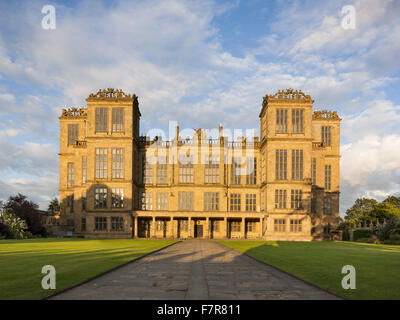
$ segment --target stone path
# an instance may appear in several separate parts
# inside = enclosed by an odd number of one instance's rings
[[[179,300],[190,299],[301,299],[337,299],[339,298],[293,277],[217,243],[213,241],[201,240],[186,240],[133,262],[89,282],[55,296],[50,299],[149,299],[154,300],[175,299]]]

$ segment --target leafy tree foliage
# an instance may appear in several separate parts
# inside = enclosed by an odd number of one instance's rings
[[[387,203],[388,203],[400,209],[400,196],[398,197],[394,196],[390,196],[388,197],[382,202]]]
[[[60,210],[60,206],[59,202],[57,198],[54,198],[50,203],[48,207],[48,212],[51,212],[54,216],[54,213]]]
[[[28,228],[27,223],[23,220],[14,215],[10,210],[5,210],[2,215],[1,219],[3,224],[6,225],[9,231],[9,235],[13,238],[18,239],[23,239],[25,236],[25,232]]]
[[[3,205],[3,209],[9,210],[17,217],[21,219],[26,221],[29,233],[30,232],[33,234],[44,234],[46,229],[42,226],[41,215],[38,209],[39,207],[37,204],[31,201],[28,201],[26,196],[19,193],[17,196],[10,196],[6,203]]]
[[[358,198],[355,202],[353,206],[347,210],[346,209],[346,213],[345,220],[351,223],[362,223],[366,221],[369,214],[373,207],[378,204],[378,201],[374,199],[368,198]]]

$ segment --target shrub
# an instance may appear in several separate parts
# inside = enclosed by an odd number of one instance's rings
[[[9,227],[5,224],[0,222],[0,238],[2,239],[6,238],[10,238],[12,237]]]
[[[390,241],[395,241],[399,240],[400,242],[400,234],[391,234],[389,238]]]
[[[361,238],[366,238],[368,239],[372,234],[371,230],[365,229],[358,229],[354,231],[353,237],[354,241],[356,241]]]
[[[395,228],[391,230],[389,234],[390,234],[389,237],[391,237],[393,235],[400,235],[400,228]]]
[[[10,232],[12,238],[19,239],[23,239],[25,236],[25,230],[28,228],[26,222],[13,214],[11,212],[7,211],[6,213],[3,213],[2,218],[3,223],[7,226]]]

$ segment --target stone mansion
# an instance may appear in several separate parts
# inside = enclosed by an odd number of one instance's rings
[[[264,97],[260,114],[260,137],[231,139],[223,133],[225,129],[220,126],[215,137],[208,137],[203,129],[193,130],[192,138],[182,138],[177,125],[174,139],[167,141],[157,137],[151,140],[139,134],[140,119],[141,115],[137,95],[125,94],[122,90],[106,89],[89,95],[86,108],[63,109],[60,118],[60,176],[59,185],[61,208],[60,223],[78,237],[123,238],[227,238],[306,241],[332,238],[339,219],[339,199],[340,119],[335,111],[313,111],[313,99],[299,90],[283,90]]]

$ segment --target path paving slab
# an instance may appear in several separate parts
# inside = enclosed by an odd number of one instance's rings
[[[224,246],[212,240],[185,240],[132,262],[81,285],[49,298],[55,300],[63,299],[72,300],[115,300],[138,300],[142,299],[151,300],[198,300],[239,299],[250,300],[285,299],[320,300],[340,299],[336,296],[245,255]]]

